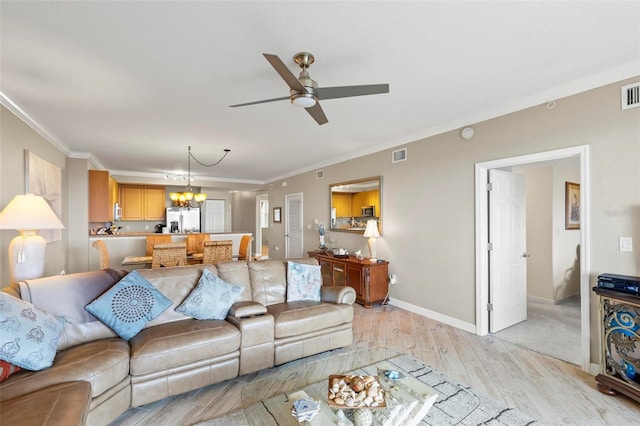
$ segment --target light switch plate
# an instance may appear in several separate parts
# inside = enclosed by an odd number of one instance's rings
[[[619,251],[624,252],[631,252],[633,251],[632,242],[632,238],[630,237],[619,237]]]

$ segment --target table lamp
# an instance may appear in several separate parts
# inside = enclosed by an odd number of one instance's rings
[[[377,220],[373,219],[369,219],[367,223],[363,236],[368,239],[368,243],[370,255],[370,262],[377,262],[376,255],[377,255],[376,248],[376,238],[380,236],[377,224]]]
[[[43,237],[38,234],[39,229],[64,229],[64,226],[43,197],[31,194],[15,196],[9,204],[0,213],[0,229],[15,229],[21,233],[10,241],[9,248],[10,279],[12,283],[22,280],[42,277],[44,270],[45,256],[47,243]]]

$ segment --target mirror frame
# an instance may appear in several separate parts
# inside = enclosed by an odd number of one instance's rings
[[[377,181],[379,193],[378,201],[379,211],[375,213],[378,220],[378,229],[381,236],[383,232],[382,221],[382,176],[374,176],[372,177],[330,184],[329,186],[330,210],[329,214],[330,222],[329,220],[330,225],[328,230],[331,232],[342,232],[356,234],[364,234],[364,229],[357,229],[357,230],[346,228],[339,228],[335,227],[331,219],[331,212],[333,208],[333,188],[335,187],[353,184],[360,184],[366,182]]]

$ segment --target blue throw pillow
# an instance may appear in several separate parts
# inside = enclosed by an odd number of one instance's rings
[[[302,301],[321,301],[321,296],[322,277],[319,265],[311,265],[292,262],[288,262],[287,281],[287,302]]]
[[[55,357],[59,338],[65,323],[64,319],[50,314],[28,302],[0,291],[0,359],[28,370],[38,371],[51,366]]]
[[[173,303],[161,293],[150,283],[134,270],[117,283],[106,292],[85,307],[85,309],[97,318],[125,340],[129,340],[141,331],[147,323],[157,317]]]
[[[239,296],[242,289],[238,286],[227,283],[209,271],[205,268],[196,286],[180,305],[176,309],[176,311],[200,320],[213,319],[224,320],[227,316],[229,310]]]

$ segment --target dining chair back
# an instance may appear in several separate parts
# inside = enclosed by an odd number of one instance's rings
[[[168,244],[172,243],[172,236],[168,234],[158,234],[156,235],[150,235],[146,237],[146,256],[152,256],[154,245],[159,244]]]
[[[243,235],[240,242],[238,260],[244,260],[248,261],[251,260],[251,244],[252,236],[248,235]]]
[[[215,265],[220,262],[224,261],[228,261],[232,260],[233,256],[232,247],[232,240],[220,240],[216,241],[204,241],[203,264],[211,264]]]
[[[210,234],[206,233],[202,234],[187,234],[186,245],[187,253],[204,253],[204,244],[206,241],[210,241]]]
[[[165,267],[182,266],[187,265],[186,254],[186,243],[172,243],[170,244],[156,244],[153,249],[152,256],[152,269],[155,268]]]
[[[110,262],[109,257],[108,250],[104,241],[102,240],[97,240],[92,243],[92,246],[97,250],[99,261],[99,266],[101,270],[108,269],[110,268]]]

